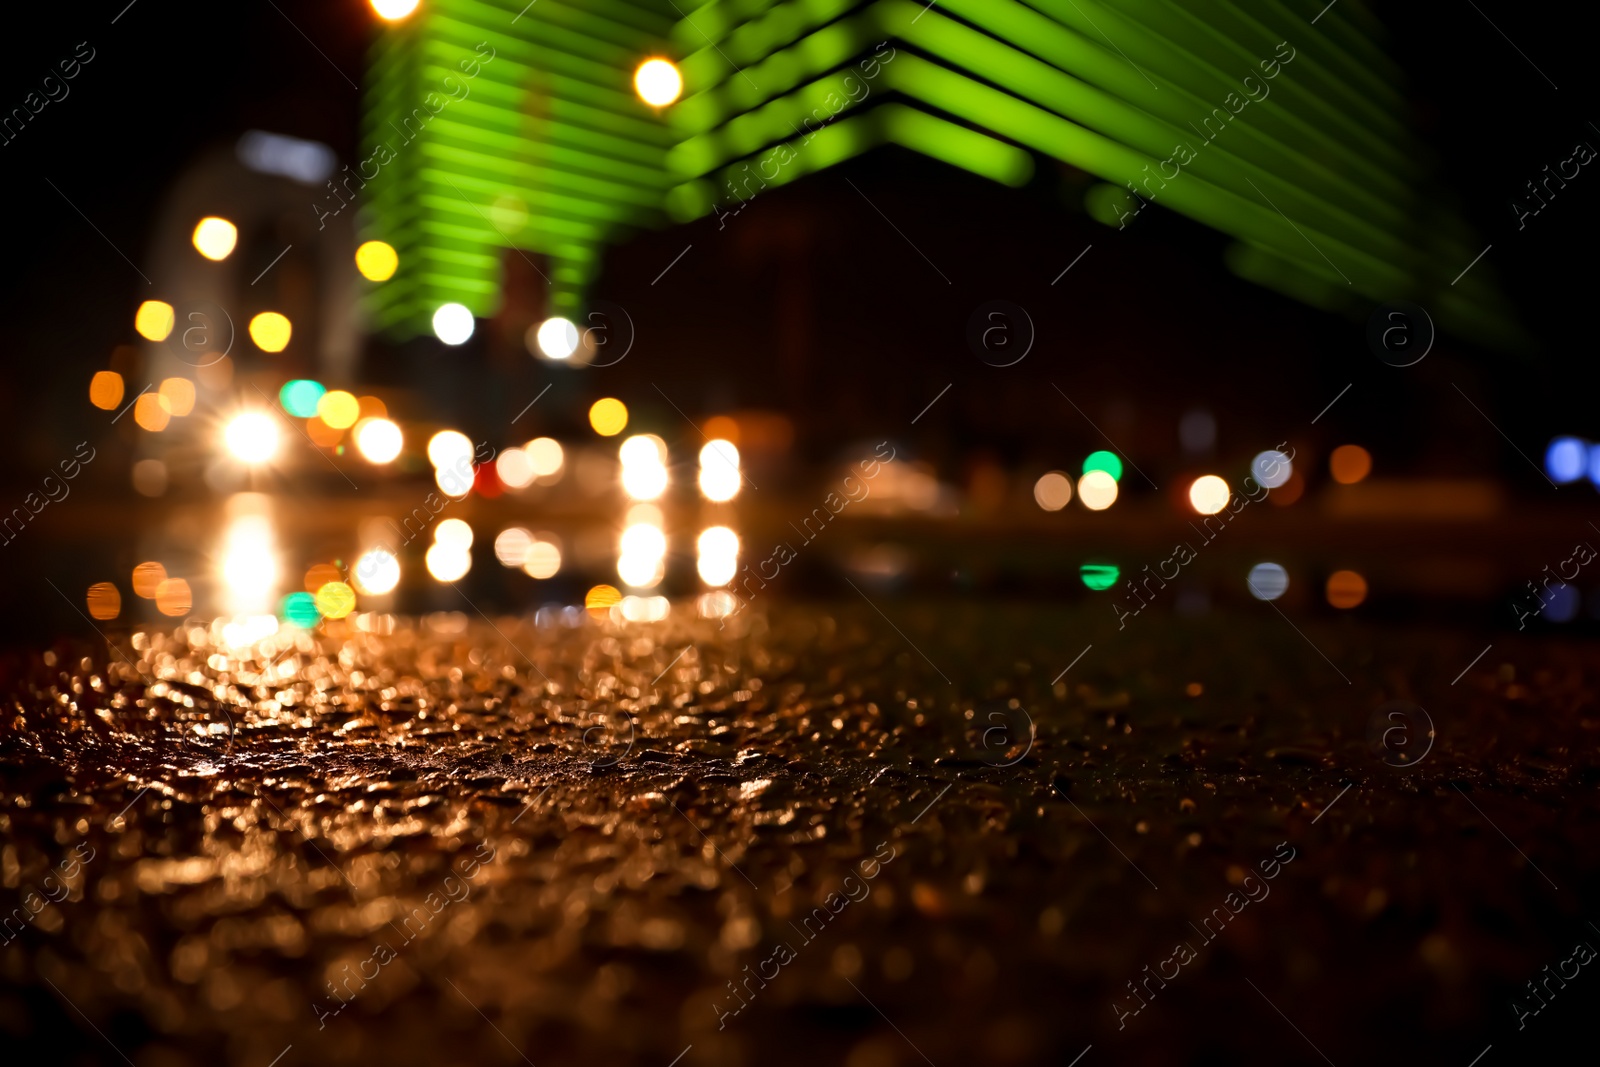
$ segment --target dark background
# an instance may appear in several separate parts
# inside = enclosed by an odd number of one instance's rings
[[[1461,396],[1466,393],[1534,463],[1555,433],[1600,433],[1600,418],[1583,364],[1590,348],[1586,260],[1596,227],[1586,171],[1519,233],[1510,201],[1543,167],[1568,157],[1577,139],[1600,140],[1586,116],[1592,65],[1583,24],[1539,25],[1529,8],[1492,4],[1384,5],[1392,52],[1409,75],[1413,117],[1425,150],[1437,156],[1435,196],[1454,201],[1492,250],[1472,269],[1498,278],[1538,347],[1516,353],[1476,348],[1470,338],[1442,337],[1424,363],[1401,371],[1378,362],[1365,347],[1363,319],[1322,313],[1236,278],[1222,265],[1225,237],[1169,212],[1146,213],[1123,233],[1092,222],[1079,206],[1090,177],[1042,159],[1028,188],[1009,190],[894,148],[762,195],[720,232],[715,219],[639,234],[612,249],[593,295],[627,307],[640,332],[634,352],[619,366],[581,372],[498,351],[487,328],[462,348],[374,341],[363,363],[367,381],[394,382],[429,362],[449,362],[469,383],[445,417],[488,437],[507,432],[501,402],[474,404],[508,380],[559,384],[540,416],[552,430],[581,428],[588,402],[603,394],[624,397],[639,428],[687,432],[656,387],[696,418],[735,407],[777,408],[796,420],[798,456],[820,461],[861,440],[894,436],[953,479],[977,455],[1007,465],[1066,465],[1104,441],[1054,390],[1059,387],[1157,481],[1184,469],[1175,427],[1184,409],[1208,405],[1219,417],[1218,459],[1234,465],[1290,436],[1326,450],[1353,438],[1373,449],[1383,473],[1498,477],[1526,499],[1549,504],[1551,487]],[[355,159],[363,59],[379,23],[361,0],[210,5],[119,1],[89,6],[39,5],[11,14],[0,107],[15,106],[85,40],[96,56],[1,154],[8,212],[0,285],[8,353],[0,365],[0,419],[10,439],[0,489],[18,501],[78,441],[125,451],[84,396],[114,346],[132,341],[132,311],[150,292],[122,254],[142,264],[154,214],[173,178],[198,155],[253,127],[318,140]],[[1039,327],[1036,348],[1019,366],[997,369],[975,359],[964,338],[970,314],[996,297],[1024,306]],[[78,487],[132,500],[123,458],[90,466]],[[1593,487],[1583,482],[1561,489],[1559,501],[1586,504]],[[1354,387],[1314,428],[1308,423],[1349,382]],[[953,387],[926,418],[909,423],[947,383]],[[655,286],[650,283],[691,242],[694,248]],[[1088,244],[1094,246],[1056,286],[1050,283]],[[1524,49],[1539,72],[1484,16]]]

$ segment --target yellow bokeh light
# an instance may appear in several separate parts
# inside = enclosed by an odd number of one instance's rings
[[[108,581],[91,584],[87,593],[87,605],[90,616],[97,620],[113,620],[120,614],[121,606],[120,594],[116,586]]]
[[[343,430],[353,426],[360,417],[360,403],[354,395],[342,390],[335,390],[324,394],[317,402],[317,415],[329,426],[335,429]]]
[[[170,578],[161,582],[156,591],[155,599],[158,610],[163,614],[170,616],[184,616],[190,611],[192,604],[192,593],[186,580],[179,578]]]
[[[589,412],[590,423],[595,432],[603,436],[614,436],[622,432],[628,421],[628,412],[626,406],[619,400],[612,398],[603,398],[592,405]]]
[[[682,77],[676,66],[668,60],[653,57],[641,64],[636,71],[634,81],[636,90],[641,100],[654,107],[665,107],[677,100],[682,93],[683,85]]]
[[[324,617],[336,619],[344,617],[352,612],[356,605],[356,593],[351,586],[342,581],[331,581],[321,586],[314,595],[314,602],[317,609]]]
[[[585,607],[592,612],[604,613],[621,602],[622,597],[620,591],[614,587],[606,584],[601,584],[593,587],[588,591],[585,597]]]
[[[1086,508],[1096,511],[1107,509],[1116,501],[1118,494],[1118,482],[1105,470],[1094,470],[1084,474],[1079,480],[1077,492],[1080,500]]]
[[[180,377],[174,377],[163,380],[159,388],[159,394],[168,412],[174,416],[186,416],[192,412],[196,396],[194,383],[188,379]]]
[[[385,418],[369,418],[361,421],[355,432],[355,441],[358,450],[365,459],[375,464],[387,464],[397,458],[403,448],[403,433],[397,424]]]
[[[420,0],[371,0],[371,5],[376,14],[381,18],[387,21],[396,21],[404,18],[411,14],[418,6]]]
[[[134,420],[141,428],[151,432],[162,432],[167,426],[171,417],[167,407],[157,393],[145,392],[137,397],[134,408]]]
[[[175,314],[172,306],[162,301],[151,300],[142,302],[136,312],[135,329],[145,339],[156,342],[164,341],[172,330],[175,320]]]
[[[393,276],[398,266],[398,256],[396,250],[386,242],[374,240],[363,243],[358,248],[355,255],[356,265],[362,276],[371,281],[382,282]]]
[[[90,401],[94,406],[103,410],[113,410],[120,404],[125,391],[122,376],[115,371],[103,370],[96,373],[91,380],[89,391]]]
[[[206,217],[199,221],[193,232],[192,239],[194,247],[206,258],[215,261],[221,261],[231,254],[237,244],[237,229],[230,221],[219,217]]]
[[[138,564],[132,571],[132,588],[136,595],[145,599],[153,599],[159,586],[168,576],[164,567],[160,562],[149,561]]]
[[[253,342],[264,352],[275,353],[283,351],[290,342],[292,327],[289,319],[280,313],[273,311],[266,311],[258,314],[249,321],[248,330]]]
[[[1188,497],[1192,507],[1199,513],[1205,515],[1216,514],[1228,505],[1232,494],[1226,481],[1217,475],[1205,475],[1196,479],[1190,486]]]

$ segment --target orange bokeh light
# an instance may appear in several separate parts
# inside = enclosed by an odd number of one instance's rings
[[[1326,584],[1326,596],[1329,604],[1335,608],[1346,609],[1354,608],[1365,601],[1368,591],[1367,583],[1363,576],[1356,572],[1348,570],[1339,570],[1330,575]]]
[[[109,582],[99,582],[90,586],[87,593],[87,605],[90,616],[97,620],[113,620],[120,614],[121,606],[120,594],[116,586]]]
[[[1358,483],[1367,477],[1371,470],[1372,460],[1369,452],[1359,445],[1344,445],[1334,450],[1330,456],[1330,472],[1336,482],[1347,485]]]

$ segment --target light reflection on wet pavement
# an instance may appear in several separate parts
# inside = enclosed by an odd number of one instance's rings
[[[1090,625],[1082,611],[1035,607],[894,605],[892,622],[860,603],[739,615],[722,629],[680,607],[663,623],[443,620],[368,615],[230,650],[202,626],[143,632],[117,651],[58,643],[46,658],[7,663],[0,737],[4,901],[0,1025],[28,1049],[53,1032],[52,1060],[149,1064],[468,1063],[788,1064],[1067,1063],[1092,1044],[1091,1063],[1296,1063],[1323,1049],[1336,1062],[1467,1062],[1515,989],[1584,930],[1580,908],[1597,859],[1576,828],[1594,822],[1595,755],[1566,743],[1600,727],[1579,645],[1505,643],[1450,686],[1480,645],[1467,636],[1309,626],[1307,636],[1351,677],[1348,687],[1277,619],[1155,620],[1069,664]],[[1372,748],[1373,710],[1396,698],[1427,706],[1440,736],[1416,766],[1394,767]],[[1197,924],[1283,850],[1293,852],[1263,897],[1235,910],[1213,944]],[[1168,982],[1135,987],[1187,937],[1199,957]]]

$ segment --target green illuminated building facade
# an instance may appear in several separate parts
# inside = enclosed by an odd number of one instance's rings
[[[1381,29],[1355,0],[1328,7],[1309,0],[708,0],[424,0],[415,15],[383,32],[368,73],[363,236],[389,240],[401,253],[401,270],[375,299],[378,325],[403,335],[424,330],[434,307],[454,300],[485,316],[498,308],[503,250],[509,246],[546,257],[552,313],[578,315],[604,245],[629,228],[733,214],[750,196],[890,143],[1010,186],[1028,182],[1038,159],[1058,160],[1100,178],[1085,206],[1106,225],[1125,229],[1151,204],[1175,211],[1235,238],[1226,260],[1235,273],[1320,307],[1355,310],[1397,298],[1423,303],[1452,331],[1506,344],[1515,336],[1486,269],[1449,282],[1481,249],[1428,185],[1430,163],[1405,124],[1399,72],[1380,50]],[[676,60],[686,82],[683,98],[660,112],[639,101],[631,85],[634,68],[653,55]]]

